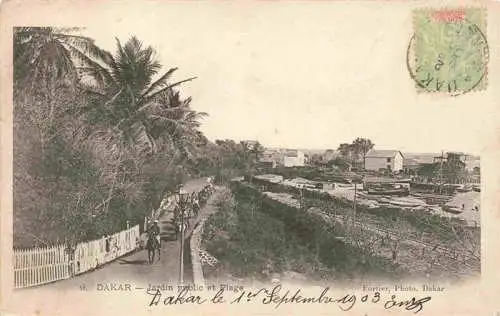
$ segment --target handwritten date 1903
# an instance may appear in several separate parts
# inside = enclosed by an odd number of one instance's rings
[[[319,295],[308,296],[303,293],[301,289],[293,290],[283,289],[281,285],[277,285],[272,288],[264,288],[254,291],[245,290],[228,300],[222,288],[210,299],[203,298],[199,295],[190,295],[185,288],[176,295],[163,296],[157,288],[156,292],[147,292],[153,298],[148,306],[158,306],[163,298],[163,305],[194,304],[198,305],[207,303],[218,304],[229,302],[232,304],[238,304],[250,302],[257,302],[277,308],[284,304],[335,304],[343,311],[348,311],[352,309],[356,303],[365,305],[370,304],[383,304],[384,309],[394,309],[399,308],[411,311],[416,314],[422,310],[425,304],[431,300],[430,296],[424,297],[418,299],[414,297],[402,300],[398,299],[396,295],[392,295],[389,300],[379,292],[375,292],[358,297],[354,294],[348,294],[336,297],[329,293],[330,287],[325,287]]]
[[[328,295],[329,287],[324,288],[319,295],[311,297],[303,296],[300,289],[293,291],[287,290],[283,292],[280,284],[271,289],[267,289],[263,288],[256,291],[244,291],[234,298],[230,304],[239,303],[250,302],[256,299],[261,299],[261,303],[267,305],[274,305],[277,309],[281,304],[304,303],[336,304],[343,311],[347,311],[353,308],[357,301],[363,304],[384,302],[384,309],[402,308],[417,313],[422,310],[425,303],[430,301],[431,297],[426,297],[418,299],[414,297],[409,300],[398,301],[396,295],[392,295],[389,300],[384,301],[379,292],[375,292],[369,295],[367,294],[358,298],[355,294],[348,294],[338,298],[332,297]]]

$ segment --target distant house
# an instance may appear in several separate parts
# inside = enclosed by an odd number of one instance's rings
[[[278,152],[273,150],[266,150],[260,155],[259,162],[261,166],[271,167],[274,168],[278,166],[283,164],[283,159],[282,155]]]
[[[258,166],[264,168],[276,168],[277,166],[277,161],[275,160],[262,160],[262,159],[258,161]]]
[[[377,171],[381,170],[386,170],[395,172],[403,170],[403,162],[404,158],[401,152],[397,150],[371,150],[366,154],[365,167],[366,170],[373,170]]]
[[[298,150],[282,149],[269,149],[260,154],[259,160],[259,164],[262,166],[268,166],[274,168],[278,166],[292,167],[301,166],[305,166],[306,162],[306,157],[304,153]]]
[[[305,164],[305,156],[303,152],[296,150],[290,150],[286,151],[283,157],[283,165],[286,167],[304,166]]]
[[[411,158],[404,158],[403,163],[403,170],[405,174],[413,175],[417,175],[418,171],[419,167],[420,169],[420,164],[418,160]]]

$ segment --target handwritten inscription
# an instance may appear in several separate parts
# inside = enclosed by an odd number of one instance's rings
[[[207,300],[198,295],[188,295],[188,288],[184,288],[175,295],[169,295],[164,297],[159,289],[153,291],[147,290],[147,294],[154,296],[148,306],[158,305],[161,301],[165,305],[170,305],[193,304],[202,304],[208,301]]]
[[[385,309],[401,309],[418,313],[423,309],[425,304],[432,300],[430,296],[418,298],[414,296],[410,298],[400,298],[396,295],[381,294],[377,291],[359,296],[351,293],[336,297],[329,293],[330,287],[323,288],[321,292],[314,296],[308,296],[300,289],[293,290],[285,289],[280,285],[277,285],[272,288],[261,288],[257,290],[243,290],[239,292],[226,292],[223,287],[210,297],[203,298],[200,294],[190,294],[188,289],[184,288],[176,294],[169,293],[169,295],[164,294],[158,289],[153,291],[149,290],[146,292],[150,297],[149,306],[191,304],[199,305],[204,304],[221,304],[225,303],[232,304],[256,303],[272,306],[276,309],[285,304],[331,304],[335,305],[342,311],[349,311],[357,304],[379,304]]]

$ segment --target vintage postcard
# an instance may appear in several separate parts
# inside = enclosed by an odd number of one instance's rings
[[[498,164],[500,157],[500,2],[489,1],[57,1],[8,1],[1,4],[1,243],[1,315],[437,315],[500,315],[500,234],[500,175]]]

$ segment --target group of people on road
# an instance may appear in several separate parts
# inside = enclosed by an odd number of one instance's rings
[[[200,210],[205,205],[213,191],[214,188],[213,183],[213,178],[207,178],[205,186],[199,191],[192,192],[191,194],[181,196],[182,186],[179,188],[178,193],[171,195],[169,193],[162,203],[161,207],[168,207],[172,201],[176,204],[173,208],[173,222],[175,226],[177,236],[184,226],[184,230],[188,229],[189,219],[198,216]],[[159,220],[155,219],[151,225],[147,228],[148,240],[155,241],[154,248],[160,248],[160,233]]]
[[[207,184],[199,191],[193,192],[185,198],[179,200],[174,209],[173,219],[176,229],[176,235],[178,236],[182,229],[186,230],[189,226],[189,219],[198,216],[199,212],[205,205],[213,191],[214,188],[212,178],[207,178]]]

